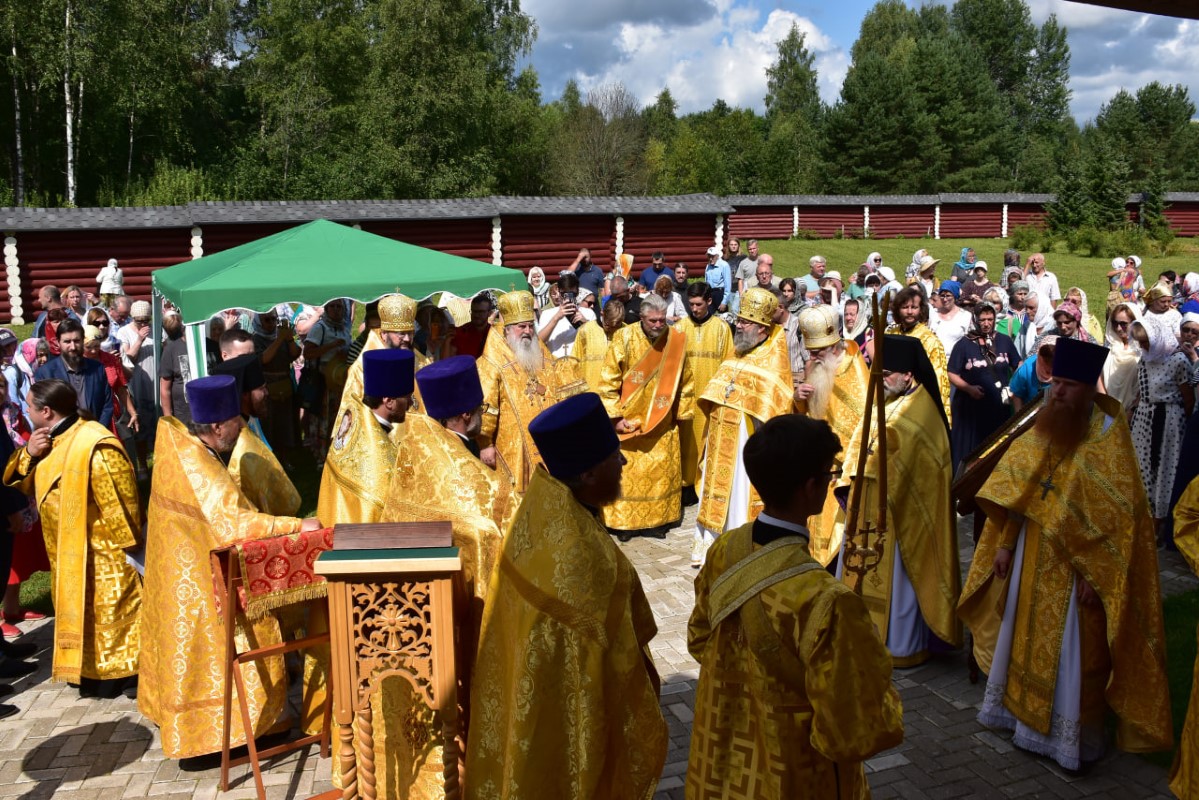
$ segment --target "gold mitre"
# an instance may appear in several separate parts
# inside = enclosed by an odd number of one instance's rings
[[[841,339],[839,330],[837,313],[829,305],[819,305],[801,310],[798,315],[798,326],[802,335],[804,345],[808,350],[824,348],[838,343]]]
[[[385,332],[393,332],[410,333],[414,331],[417,305],[416,301],[401,294],[390,294],[382,297],[378,302],[378,312],[380,320],[380,331]]]
[[[752,287],[744,292],[741,297],[740,306],[737,316],[748,321],[771,327],[774,323],[774,316],[779,306],[779,301],[772,292],[760,287]]]
[[[534,321],[535,316],[533,295],[529,291],[520,290],[507,292],[499,297],[497,305],[504,326]]]

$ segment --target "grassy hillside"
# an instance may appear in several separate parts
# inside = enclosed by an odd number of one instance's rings
[[[1003,254],[1009,245],[1005,239],[901,239],[855,240],[759,240],[760,251],[774,256],[776,275],[793,276],[807,273],[809,256],[820,253],[828,260],[829,268],[839,271],[845,279],[863,263],[870,252],[879,251],[883,257],[883,264],[894,269],[900,282],[904,281],[903,272],[917,249],[924,248],[941,261],[937,269],[937,278],[947,278],[963,247],[974,247],[980,260],[988,262],[991,281],[998,282],[1002,272]],[[1086,292],[1092,312],[1101,319],[1108,289],[1106,276],[1112,258],[1125,253],[1113,253],[1103,258],[1093,258],[1065,252],[1060,245],[1058,250],[1045,253],[1047,269],[1057,275],[1063,294],[1070,286],[1078,286]],[[1143,275],[1147,285],[1151,285],[1163,270],[1171,269],[1181,274],[1199,269],[1199,240],[1179,239],[1176,244],[1177,255],[1151,258],[1141,254]],[[1026,259],[1030,252],[1021,252],[1022,259]]]

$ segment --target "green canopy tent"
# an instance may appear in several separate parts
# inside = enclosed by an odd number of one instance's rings
[[[205,374],[204,325],[211,316],[229,307],[263,312],[284,301],[318,306],[338,297],[368,302],[395,291],[419,299],[441,291],[467,298],[487,289],[506,291],[515,283],[523,287],[525,281],[518,271],[411,245],[323,219],[316,220],[228,250],[153,272],[153,336],[157,359],[161,340],[161,297],[175,305],[188,327],[188,347],[193,377]]]

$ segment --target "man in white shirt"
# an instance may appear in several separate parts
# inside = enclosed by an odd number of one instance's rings
[[[555,307],[549,307],[543,310],[536,324],[538,336],[556,359],[569,355],[577,335],[577,328],[587,321],[596,319],[594,311],[577,306],[579,290],[579,279],[575,274],[563,272],[559,275],[557,286],[559,293],[559,304]]]
[[[1058,279],[1055,274],[1046,270],[1044,254],[1034,253],[1028,259],[1025,269],[1024,279],[1029,285],[1030,290],[1036,293],[1042,302],[1049,301],[1052,307],[1056,307],[1062,300]]]

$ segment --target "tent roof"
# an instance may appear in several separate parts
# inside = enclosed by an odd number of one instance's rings
[[[525,285],[521,272],[408,244],[325,220],[316,220],[244,245],[153,272],[154,288],[179,308],[185,322],[197,323],[226,308],[243,308],[262,312],[283,301],[317,305],[342,296],[366,302],[395,291],[419,299],[444,290],[466,298],[486,289],[508,290],[512,284]]]

